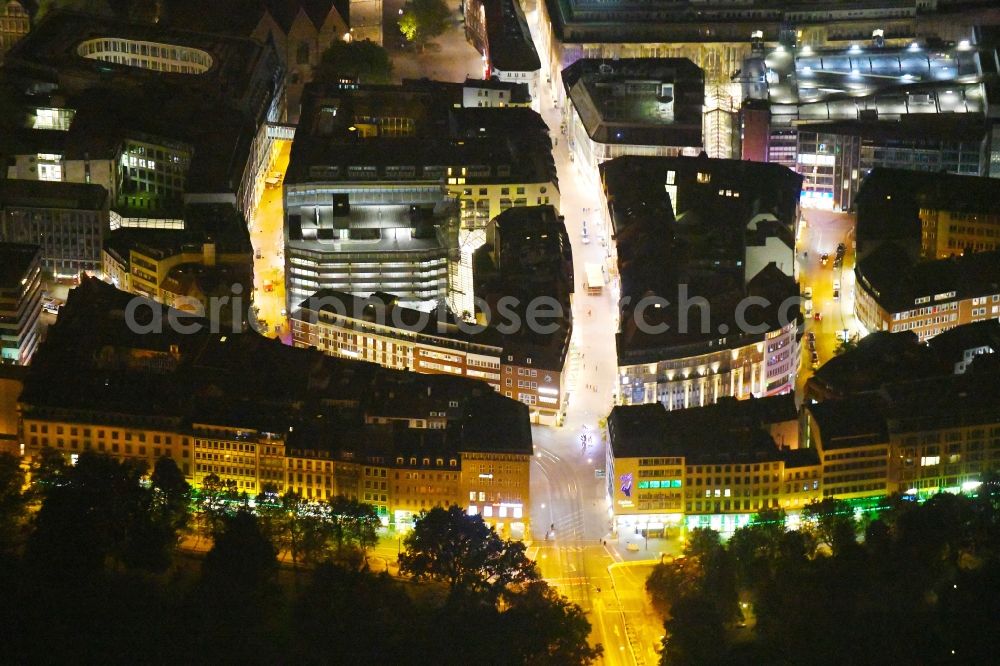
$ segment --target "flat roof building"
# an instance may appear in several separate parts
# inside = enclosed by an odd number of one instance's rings
[[[36,245],[12,243],[0,243],[0,364],[27,365],[32,358],[39,343],[39,318],[41,311],[41,248]]]
[[[605,160],[624,155],[676,156],[681,154],[698,155],[703,144],[702,119],[705,97],[704,74],[687,58],[601,60],[583,58],[562,71],[562,82],[568,102],[563,108],[563,125],[578,163],[592,169]]]
[[[0,241],[37,244],[42,248],[43,269],[57,276],[77,276],[84,271],[95,272],[100,270],[102,240],[108,224],[107,191],[100,185],[92,184],[12,179],[0,179]]]
[[[481,516],[506,537],[529,537],[531,433],[527,407],[497,394],[488,384],[464,378],[402,372],[359,361],[334,358],[309,350],[292,348],[252,333],[215,335],[206,328],[185,335],[166,326],[162,332],[138,334],[128,324],[124,307],[136,297],[89,278],[74,290],[29,372],[19,406],[23,417],[20,436],[30,457],[48,445],[66,456],[89,449],[151,464],[163,454],[174,459],[187,479],[197,487],[211,473],[236,484],[238,491],[256,495],[267,484],[317,500],[346,495],[374,506],[384,523],[405,529],[423,509],[456,505]],[[166,307],[149,302],[135,314],[147,323],[158,314],[166,321]],[[419,475],[435,474],[435,483],[418,482]],[[196,318],[185,318],[187,324],[208,323]],[[492,474],[483,474],[480,465],[492,467]]]
[[[37,106],[25,129],[0,138],[0,152],[8,158],[8,177],[102,184],[109,192],[112,209],[127,217],[175,217],[182,203],[228,203],[247,216],[261,195],[273,145],[266,126],[281,119],[283,70],[272,47],[252,40],[190,31],[73,12],[52,12],[5,56],[4,75],[36,93],[35,98],[23,102]]]
[[[858,393],[845,398],[805,404],[807,444],[816,449],[823,461],[823,496],[874,501],[897,492],[923,499],[937,492],[972,492],[999,467],[1000,441],[995,436],[1000,425],[1000,400],[996,370],[897,382],[884,385],[879,391]]]
[[[752,515],[766,509],[797,510],[822,496],[819,458],[813,449],[797,449],[798,416],[792,395],[741,401],[725,397],[712,405],[670,412],[661,404],[615,406],[608,417],[607,492],[614,516],[613,527],[624,536],[637,532],[648,535],[679,528],[709,527],[728,534],[747,523]]]
[[[858,340],[856,348],[833,357],[817,370],[806,383],[805,396],[806,400],[824,400],[842,398],[859,393],[879,391],[884,385],[989,370],[983,362],[1000,351],[1000,322],[995,318],[955,326],[922,343],[914,331],[895,332],[875,331]]]
[[[431,374],[446,374],[476,378],[488,382],[497,392],[528,405],[532,423],[560,424],[569,398],[565,369],[572,329],[571,304],[573,277],[571,248],[564,224],[551,206],[513,208],[501,214],[486,228],[486,241],[475,254],[476,310],[460,317],[442,307],[430,313],[402,306],[393,294],[374,293],[365,298],[331,290],[320,290],[291,312],[293,344],[300,347],[312,347],[331,355],[366,360],[387,367]],[[533,302],[550,314],[528,320]],[[514,312],[519,319],[507,319]],[[502,300],[506,309],[498,309]]]
[[[970,252],[982,252],[1000,249],[1000,180],[994,178],[877,168],[867,175],[862,184],[856,200],[857,224],[857,255],[861,260],[887,241],[901,246],[913,259],[941,259]]]

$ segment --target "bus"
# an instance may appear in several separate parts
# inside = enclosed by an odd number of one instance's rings
[[[593,295],[598,295],[602,293],[604,282],[604,277],[602,268],[599,264],[593,263],[588,263],[585,267],[586,287],[587,293]]]

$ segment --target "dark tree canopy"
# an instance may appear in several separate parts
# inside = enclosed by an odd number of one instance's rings
[[[0,553],[10,550],[16,546],[19,540],[21,527],[26,515],[28,499],[28,495],[25,489],[25,473],[21,467],[19,458],[3,452],[0,456]]]
[[[425,578],[446,582],[451,593],[484,594],[495,599],[510,586],[536,580],[539,576],[536,566],[524,556],[524,543],[504,540],[488,527],[480,516],[469,516],[460,507],[454,506],[447,509],[437,507],[422,516],[405,539],[405,552],[400,555],[400,571],[418,579]]]
[[[403,13],[400,17],[398,23],[400,31],[407,40],[416,44],[421,47],[442,34],[449,28],[451,11],[444,0],[408,0],[403,7]]]
[[[313,73],[313,80],[320,82],[336,82],[343,78],[351,78],[366,84],[382,84],[391,82],[393,66],[387,50],[381,46],[369,40],[358,40],[347,42],[336,39],[323,54],[321,61]]]

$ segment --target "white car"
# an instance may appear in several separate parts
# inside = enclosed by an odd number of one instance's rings
[[[812,313],[813,307],[813,302],[811,298],[807,298],[804,304],[805,314],[808,315]]]
[[[805,287],[803,291],[803,295],[806,300],[811,300],[813,296],[813,292],[812,287]]]
[[[634,542],[628,542],[626,546],[626,550],[630,552],[635,552],[639,551],[639,547],[638,543]]]

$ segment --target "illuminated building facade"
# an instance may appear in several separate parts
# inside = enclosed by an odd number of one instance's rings
[[[43,250],[43,269],[57,276],[75,276],[84,271],[98,272],[100,268],[102,239],[108,225],[107,204],[107,191],[99,185],[10,179],[0,180],[0,241],[38,244]]]
[[[363,40],[370,40],[379,45],[383,45],[383,0],[350,0],[349,7],[350,34],[352,39]]]
[[[855,314],[868,331],[914,332],[921,342],[958,325],[1000,317],[1000,210],[997,203],[1000,192],[1000,182],[990,178],[937,174],[877,168],[865,179],[857,198],[857,248]]]
[[[857,281],[855,299],[855,313],[862,324],[870,331],[913,331],[922,342],[956,326],[1000,317],[1000,251],[984,252],[954,258],[914,262],[907,257],[905,251],[894,243],[883,244],[857,264],[855,271]]]
[[[561,73],[567,101],[563,108],[563,123],[576,163],[596,180],[598,164],[625,155],[667,156],[697,155],[702,149],[702,113],[705,100],[704,74],[689,60],[682,58],[660,59],[632,59],[609,61],[593,59],[579,59]]]
[[[495,78],[500,81],[527,85],[531,100],[538,101],[538,88],[541,65],[523,10],[518,0],[463,0],[463,11],[466,37],[483,57],[483,79]]]
[[[663,403],[669,410],[708,405],[723,397],[763,397],[792,391],[798,368],[798,290],[794,277],[794,230],[797,224],[800,177],[782,166],[730,160],[701,158],[619,158],[601,165],[603,191],[613,231],[622,302],[617,340],[619,404]],[[733,320],[735,311],[750,298],[766,301],[750,327]],[[681,249],[701,247],[701,255]],[[650,267],[684,266],[673,271]]]
[[[820,461],[813,450],[797,449],[798,418],[792,395],[745,401],[724,399],[711,406],[672,412],[657,404],[615,407],[608,418],[607,491],[616,530],[623,534],[641,533],[651,537],[667,530],[710,527],[726,534],[747,523],[752,515],[768,508],[795,511],[822,496]]]
[[[973,25],[988,22],[989,9],[981,3],[948,3],[947,9],[935,3],[883,0],[876,2],[839,2],[834,4],[817,0],[789,5],[761,1],[683,2],[670,1],[605,3],[594,0],[549,0],[538,3],[536,32],[538,51],[550,80],[558,80],[559,72],[579,58],[688,58],[704,71],[708,83],[729,83],[743,67],[743,62],[755,47],[781,42],[817,46],[867,43],[876,29],[881,30],[881,41],[888,46],[905,45],[919,35],[934,34],[944,40],[968,39]]]
[[[847,499],[877,498],[897,492],[924,498],[938,492],[973,492],[987,476],[1000,468],[1000,401],[997,394],[996,368],[982,372],[890,383],[877,392],[859,393],[846,398],[805,405],[807,445],[817,448],[822,461],[824,495]]]
[[[524,538],[529,530],[531,436],[527,407],[499,395],[485,383],[461,378],[404,373],[279,345],[254,334],[164,333],[136,336],[129,331],[119,312],[132,297],[95,280],[86,280],[71,295],[58,322],[26,379],[19,406],[22,416],[20,439],[29,458],[48,446],[70,457],[91,449],[152,466],[160,455],[173,458],[189,482],[197,486],[211,473],[253,496],[268,485],[280,492],[294,490],[315,501],[344,494],[374,505],[384,523],[406,528],[416,515],[435,506],[459,505],[471,514],[481,515],[507,537]],[[66,368],[73,368],[73,381],[54,382],[54,372],[65,378]],[[212,399],[189,399],[212,394]]]
[[[482,264],[493,262],[495,266],[487,273],[479,275],[477,289],[486,305],[495,304],[498,297],[514,296],[526,303],[537,293],[563,305],[554,332],[536,333],[525,323],[519,330],[504,334],[498,327],[503,321],[468,323],[444,309],[429,313],[401,306],[391,294],[375,293],[366,298],[329,290],[319,291],[302,302],[290,315],[294,346],[315,349],[336,357],[369,361],[387,368],[473,378],[488,383],[496,392],[527,405],[533,423],[552,424],[561,422],[568,399],[564,368],[571,334],[569,291],[572,284],[571,260],[564,250],[570,246],[561,219],[556,218],[551,207],[525,207],[504,213],[486,231]],[[516,242],[521,235],[553,239],[551,246]],[[527,268],[521,265],[525,256],[534,254],[544,260]],[[525,272],[530,272],[541,291],[533,291]],[[482,320],[488,314],[477,310],[476,316]],[[488,316],[499,317],[495,311]]]
[[[15,243],[0,243],[0,363],[6,364],[25,365],[31,360],[39,343],[39,318],[41,310],[41,271],[42,255],[40,246]]]
[[[989,82],[996,78],[996,48],[972,46],[967,38],[958,44],[924,45],[912,41],[908,46],[889,47],[884,44],[854,44],[846,48],[824,48],[779,46],[748,58],[742,70],[743,96],[747,101],[743,124],[744,158],[776,162],[803,174],[803,206],[847,211],[853,205],[861,182],[872,169],[882,167],[973,175],[987,174],[989,154],[988,96],[995,87]]]
[[[28,34],[31,24],[30,18],[24,2],[17,0],[4,0],[0,5],[0,55],[11,48],[16,42]]]
[[[60,130],[56,132],[19,132],[5,152],[12,157],[8,177],[100,184],[110,193],[110,207],[124,218],[176,218],[180,206],[198,203],[228,203],[246,217],[260,198],[272,157],[274,141],[267,128],[284,116],[284,71],[273,48],[252,40],[175,29],[156,24],[142,24],[82,13],[52,12],[4,57],[5,72],[41,87],[52,97],[35,111],[32,128]],[[156,95],[148,93],[148,81],[156,79]],[[116,79],[113,88],[106,85],[111,71]]]

